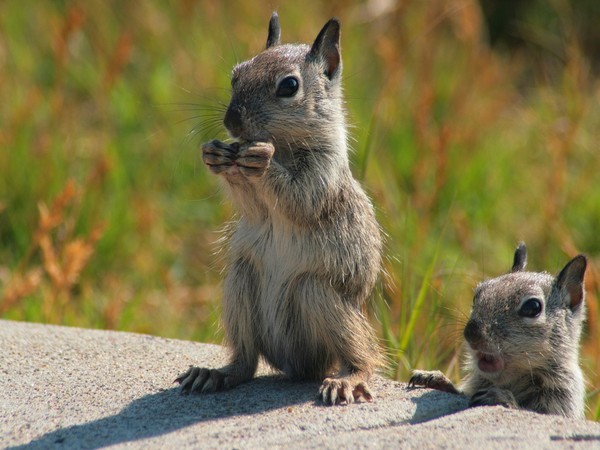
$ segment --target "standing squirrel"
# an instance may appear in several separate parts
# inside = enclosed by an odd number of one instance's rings
[[[525,271],[527,255],[525,244],[520,244],[515,251],[512,269],[510,273],[482,282],[476,287],[471,315],[463,331],[467,344],[466,375],[458,389],[441,371],[414,371],[408,387],[422,386],[457,394],[468,396],[470,406],[500,405],[575,418],[584,418],[584,379],[579,363],[579,342],[585,314],[584,276],[587,263],[585,256],[579,255],[572,259],[555,278],[549,274]]]
[[[202,146],[203,160],[212,173],[220,175],[239,213],[239,219],[229,239],[228,267],[223,290],[223,326],[232,355],[229,364],[221,369],[191,368],[177,378],[183,392],[212,392],[231,388],[253,378],[260,357],[291,378],[323,381],[318,395],[327,404],[350,403],[359,398],[370,401],[372,397],[367,381],[382,359],[374,333],[362,310],[371,293],[379,273],[382,243],[372,204],[349,169],[346,126],[341,84],[340,25],[336,18],[327,22],[312,45],[280,44],[280,26],[277,14],[273,13],[269,25],[266,49],[253,58],[234,67],[231,78],[232,94],[224,119],[225,127],[236,142],[228,143],[214,140]]]

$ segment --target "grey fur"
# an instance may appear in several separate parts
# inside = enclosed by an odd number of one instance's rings
[[[527,263],[527,253],[525,244],[522,241],[516,248],[513,260],[513,264],[511,270],[513,272],[524,271],[526,267]]]
[[[522,244],[516,249],[512,272],[483,282],[476,287],[471,316],[465,328],[467,355],[465,369],[467,373],[458,390],[441,372],[415,371],[408,386],[424,386],[467,395],[472,406],[487,405],[499,405],[576,418],[584,418],[584,379],[579,363],[579,342],[585,314],[583,281],[586,267],[586,258],[582,255],[573,258],[555,278],[547,273],[525,272],[526,246]],[[523,305],[532,298],[540,302],[542,309],[537,317],[524,316]],[[497,365],[498,371],[481,370],[487,365]]]
[[[267,43],[266,44],[266,48],[281,44],[280,43],[280,38],[281,32],[278,14],[275,12],[273,12],[269,23]]]
[[[220,175],[239,213],[239,219],[229,236],[229,267],[224,281],[223,304],[223,324],[232,354],[230,365],[219,370],[192,368],[177,378],[184,391],[208,392],[232,387],[253,377],[260,356],[293,379],[324,380],[319,394],[326,404],[351,403],[357,398],[372,399],[367,380],[382,360],[375,336],[363,311],[380,270],[381,239],[372,204],[350,172],[347,150],[347,136],[341,84],[341,59],[339,55],[339,22],[332,20],[327,23],[312,46],[278,44],[279,27],[272,17],[267,49],[251,59],[236,66],[232,73],[232,94],[224,122],[235,142],[231,145],[216,140],[203,145],[203,159],[211,171]],[[279,83],[290,76],[298,81],[298,89],[294,96],[277,96]]]

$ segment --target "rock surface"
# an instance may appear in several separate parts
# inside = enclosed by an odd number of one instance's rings
[[[262,368],[256,380],[225,393],[183,396],[171,381],[191,364],[219,368],[226,358],[226,351],[218,346],[127,333],[62,327],[0,320],[0,448],[32,448],[89,449],[110,446],[117,448],[344,448],[348,447],[395,448],[600,448],[600,424],[495,407],[467,409],[465,400],[458,396],[427,390],[407,390],[405,385],[376,377],[370,384],[376,396],[373,403],[360,402],[349,406],[325,407],[316,400],[318,383],[289,381]]]

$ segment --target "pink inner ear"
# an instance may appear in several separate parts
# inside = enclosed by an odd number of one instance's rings
[[[332,51],[328,52],[326,56],[328,71],[327,73],[328,77],[331,77],[334,72],[338,69],[340,59],[339,56],[339,51]],[[337,50],[337,46],[336,45],[336,50]]]
[[[582,284],[578,283],[572,283],[574,284],[569,283],[567,286],[567,290],[571,300],[570,304],[570,308],[573,309],[577,308],[582,303],[583,299],[583,288]]]
[[[577,309],[583,303],[585,289],[584,284],[584,277],[587,264],[586,258],[582,255],[578,255],[570,261],[559,275],[559,285],[562,285],[567,292],[570,298],[570,309],[573,310]]]

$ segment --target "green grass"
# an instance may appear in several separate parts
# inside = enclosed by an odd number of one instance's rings
[[[235,62],[250,57],[264,46],[270,7],[241,1],[126,2],[93,0],[40,2],[33,9],[15,1],[0,3],[0,311],[3,318],[136,331],[172,337],[218,342],[223,338],[218,327],[222,257],[216,253],[219,228],[233,217],[233,211],[199,158],[199,143],[225,135],[220,122],[228,99],[228,74]],[[459,379],[461,329],[468,316],[473,286],[481,280],[507,271],[517,241],[528,242],[531,270],[558,271],[575,253],[584,252],[591,258],[587,279],[589,318],[583,344],[583,363],[589,383],[588,417],[600,420],[600,333],[599,329],[600,205],[599,159],[600,85],[578,47],[568,9],[561,10],[559,26],[551,29],[553,52],[563,58],[536,58],[526,50],[510,55],[488,49],[479,10],[471,2],[406,2],[378,17],[356,1],[339,1],[327,6],[312,0],[282,3],[279,7],[284,42],[311,41],[330,15],[341,18],[345,89],[353,137],[352,167],[373,198],[386,239],[385,275],[378,287],[372,313],[391,359],[390,376],[405,381],[413,368],[438,368]]]

